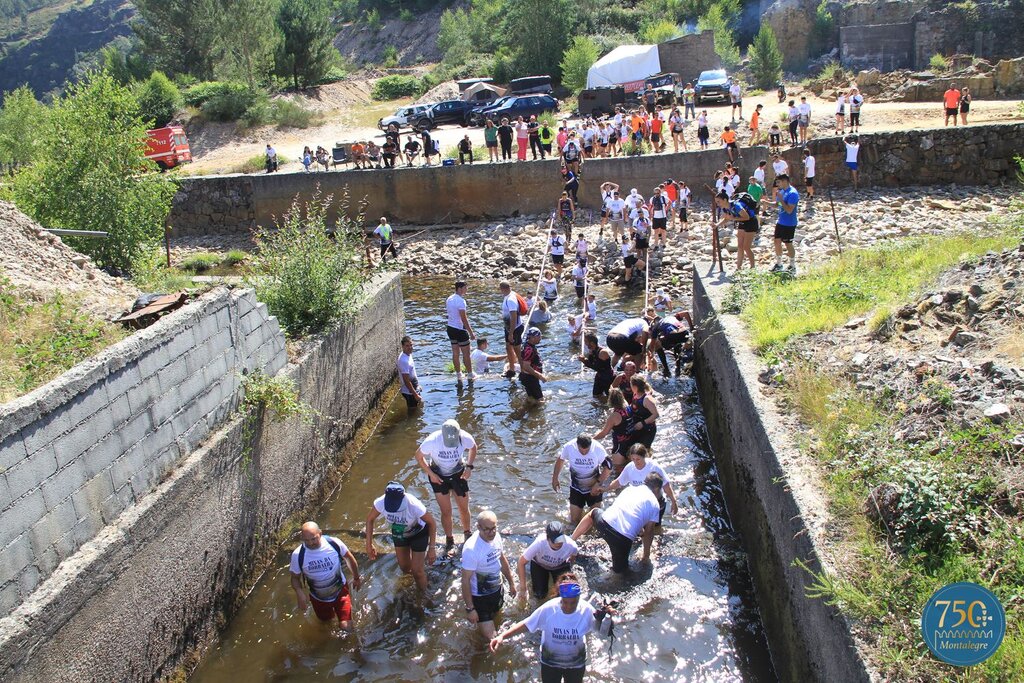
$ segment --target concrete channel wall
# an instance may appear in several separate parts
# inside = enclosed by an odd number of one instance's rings
[[[283,337],[276,321],[249,291],[232,291],[221,287],[81,364],[44,386],[0,408],[0,618],[26,599],[59,566],[131,505],[140,501],[175,464],[190,453],[232,409],[239,385],[239,373],[259,368],[272,375],[287,363]]]
[[[310,199],[318,189],[323,196],[335,195],[330,219],[337,217],[338,203],[347,187],[351,208],[366,200],[365,217],[373,225],[381,214],[400,224],[448,224],[461,221],[498,219],[553,211],[561,183],[557,160],[535,162],[432,167],[196,177],[182,179],[168,222],[173,236],[250,232],[257,225],[268,226],[288,210],[294,198]],[[939,184],[983,185],[1014,181],[1016,172],[1014,156],[1024,151],[1024,123],[913,130],[861,135],[860,169],[862,186],[901,186]],[[704,186],[728,160],[723,150],[715,149],[707,151],[592,160],[584,164],[581,206],[598,208],[600,182],[617,182],[626,193],[633,186],[649,197],[651,187],[670,178],[687,182],[699,202],[709,201]],[[832,137],[813,140],[810,147],[817,160],[817,183],[823,187],[847,187],[852,181],[845,164],[845,147],[841,139]],[[744,148],[740,172],[749,177],[760,159],[768,159],[766,147]],[[799,186],[803,175],[801,150],[793,149],[784,154]],[[773,179],[769,163],[768,180]]]
[[[757,377],[762,367],[753,354],[743,325],[733,316],[718,316],[726,286],[719,278],[701,276],[708,268],[699,266],[694,271],[693,311],[695,323],[695,368],[707,425],[732,523],[742,536],[772,657],[780,680],[793,682],[856,683],[872,679],[845,618],[822,600],[806,597],[813,578],[798,562],[817,572],[826,567],[820,549],[821,522],[827,514],[823,501],[800,465],[800,457],[782,424],[773,401],[761,395]]]
[[[173,470],[64,562],[22,604],[0,621],[0,681],[147,681],[170,675],[189,653],[211,641],[233,614],[245,591],[280,546],[280,532],[295,516],[318,505],[348,465],[347,446],[393,384],[400,337],[404,330],[400,281],[396,274],[370,283],[368,303],[357,316],[304,345],[301,357],[279,370],[296,382],[300,398],[318,412],[310,422],[295,418],[276,422],[268,415],[242,416],[238,411],[224,415],[202,444],[176,461]],[[238,358],[232,373],[244,367]]]

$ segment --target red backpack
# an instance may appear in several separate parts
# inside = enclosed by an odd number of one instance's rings
[[[529,308],[526,300],[522,296],[515,292],[516,297],[518,301],[518,312],[519,316],[524,316],[529,312]]]

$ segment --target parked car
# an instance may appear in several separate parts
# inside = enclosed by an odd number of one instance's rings
[[[161,170],[171,169],[183,163],[187,163],[192,161],[189,143],[184,130],[181,126],[166,126],[158,129],[147,130],[147,144],[145,157],[155,162]]]
[[[420,105],[412,105],[399,108],[392,116],[381,118],[378,122],[378,126],[381,130],[385,130],[392,124],[397,124],[400,130],[403,127],[414,127],[414,125],[425,113],[432,104],[422,104]]]
[[[625,94],[623,86],[603,87],[582,90],[578,97],[578,111],[581,116],[599,116],[603,114],[614,114],[616,105],[625,103]]]
[[[559,105],[557,100],[549,95],[527,95],[507,98],[502,104],[487,109],[481,112],[473,112],[471,121],[472,125],[483,125],[488,118],[498,123],[502,118],[514,119],[519,116],[528,117],[532,115],[540,115],[545,112],[553,112],[558,110]]]
[[[645,79],[645,89],[650,88],[654,90],[656,94],[658,103],[671,105],[675,102],[677,94],[681,89],[681,80],[678,73],[662,73],[657,75],[651,76]]]
[[[695,101],[697,105],[710,100],[721,101],[728,101],[729,97],[729,80],[725,70],[709,70],[701,73],[696,82],[694,87],[695,93]]]
[[[446,100],[433,105],[426,110],[415,122],[415,127],[422,130],[453,123],[461,125],[466,125],[475,105],[463,100]]]

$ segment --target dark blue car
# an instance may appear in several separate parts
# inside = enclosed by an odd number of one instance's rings
[[[539,116],[545,112],[553,112],[558,110],[558,102],[553,96],[534,94],[504,98],[493,105],[474,112],[471,116],[471,125],[482,126],[488,118],[499,124],[502,118],[507,118],[511,121],[520,116],[527,118],[533,115]]]
[[[729,99],[729,79],[725,70],[709,70],[701,73],[694,87],[695,93],[695,101],[698,106],[707,101],[716,101],[727,102]]]

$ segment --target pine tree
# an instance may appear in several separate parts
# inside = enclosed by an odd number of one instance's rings
[[[283,0],[277,15],[277,25],[283,37],[275,56],[276,73],[282,77],[291,78],[295,88],[304,87],[317,83],[327,75],[334,63],[336,52],[333,45],[334,30],[331,25],[331,8],[329,0]]]
[[[760,28],[749,51],[750,61],[750,68],[757,86],[766,90],[773,88],[782,76],[782,69],[783,57],[778,45],[775,34],[768,24],[763,23]]]

